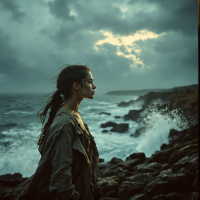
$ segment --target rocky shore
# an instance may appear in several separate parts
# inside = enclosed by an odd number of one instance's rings
[[[171,129],[168,136],[169,140],[169,144],[162,144],[159,151],[154,152],[151,157],[147,158],[143,152],[133,153],[126,158],[125,161],[115,157],[106,163],[100,163],[99,184],[103,191],[104,196],[103,200],[195,200],[199,199],[199,144],[198,103],[198,91],[186,90],[182,91],[178,90],[177,91],[167,92],[152,92],[140,97],[136,101],[126,102],[121,102],[118,107],[129,106],[134,103],[143,102],[143,109],[135,111],[131,109],[128,114],[124,116],[124,120],[142,120],[140,114],[151,105],[154,100],[159,100],[163,103],[157,105],[157,108],[166,114],[173,110],[178,109],[188,121],[188,128],[181,131]],[[0,199],[5,192],[14,188],[20,183],[27,179],[21,176],[21,174],[17,173],[12,175],[8,174],[0,176]],[[128,128],[128,124],[117,124],[113,122],[108,122],[100,126],[103,128],[111,126],[113,132],[125,132]],[[145,127],[140,130],[136,130],[135,136],[139,137]],[[108,113],[100,113],[102,114],[109,115]]]

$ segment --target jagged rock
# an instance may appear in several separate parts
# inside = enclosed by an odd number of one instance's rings
[[[145,127],[141,127],[137,129],[136,129],[135,133],[129,135],[132,137],[138,137],[147,129]]]
[[[103,192],[105,198],[106,196],[109,197],[116,197],[117,192],[120,185],[119,182],[119,178],[116,176],[111,176],[109,177],[103,178],[99,178],[99,182],[98,180],[99,185]]]
[[[98,115],[104,114],[107,115],[111,115],[111,113],[102,112]]]
[[[143,109],[137,110],[130,110],[128,114],[124,116],[124,119],[127,120],[137,121],[140,115],[140,113],[144,111],[144,107]]]
[[[165,195],[161,194],[159,195],[157,195],[153,196],[152,200],[165,200]]]
[[[121,198],[127,199],[131,197],[131,196],[135,194],[140,193],[143,191],[144,185],[142,183],[138,182],[123,181],[121,185],[118,192],[118,196]]]
[[[113,157],[110,162],[113,164],[116,164],[123,161],[124,160],[114,157]]]
[[[124,170],[118,174],[117,175],[117,176],[120,180],[120,182],[124,181],[126,177],[128,177],[132,175],[133,175],[133,173],[125,169],[126,170]]]
[[[165,143],[163,143],[160,148],[160,150],[165,150],[170,147],[170,146]]]
[[[126,181],[135,182],[139,182],[143,184],[144,185],[148,182],[150,173],[142,173],[144,174],[139,174],[128,177],[125,178]]]
[[[166,195],[165,199],[168,200],[175,200],[173,199],[178,200],[182,200],[183,198],[181,194],[180,196],[180,194],[176,192],[172,192],[172,193]]]
[[[122,101],[120,104],[119,102],[117,106],[122,107],[127,107],[134,104],[135,100],[131,100],[127,102]]]
[[[157,163],[153,162],[155,163],[145,164],[141,164],[134,167],[134,168],[137,172],[138,173],[145,173],[154,172],[161,168],[163,166],[161,164]]]
[[[138,153],[133,153],[126,158],[126,161],[132,159],[139,159],[143,161],[147,158],[146,157],[144,153],[140,152]]]
[[[102,199],[104,200],[121,200],[118,198],[106,197],[104,198]]]
[[[110,131],[107,130],[102,130],[102,133],[106,133]]]
[[[114,127],[109,131],[123,133],[127,131],[128,131],[129,125],[130,124],[124,123],[117,124],[113,122],[106,122],[105,124],[101,124],[101,128],[112,127]]]
[[[134,196],[130,197],[130,199],[128,200],[150,200],[150,198],[144,194],[135,194]]]
[[[120,167],[117,167],[113,166],[115,167],[103,168],[105,169],[101,170],[99,175],[101,176],[99,177],[103,177],[103,178],[115,175],[120,173],[124,170]]]
[[[131,159],[129,160],[120,162],[116,165],[124,169],[126,169],[130,171],[133,171],[135,166],[143,162],[142,161],[141,159]]]
[[[104,162],[104,159],[100,158],[99,159],[99,163]]]
[[[169,169],[165,174],[164,172],[155,177],[152,177],[146,185],[143,192],[147,193],[149,195],[154,195],[167,194],[173,192],[180,192],[185,191],[183,192],[190,191],[191,189],[191,185],[194,181],[194,177],[189,174],[179,173],[172,173]]]
[[[169,143],[170,145],[174,145],[178,143],[188,143],[186,142],[194,140],[198,138],[199,129],[198,124],[194,125],[193,125],[188,128],[181,131],[177,131],[173,129],[170,130],[169,137]]]
[[[119,116],[115,116],[115,119],[122,118]]]
[[[175,149],[174,148],[170,148],[170,149],[158,151],[153,154],[152,155],[147,162],[148,163],[156,162],[161,163],[167,163],[171,154]]]
[[[198,152],[198,145],[196,144],[192,145],[189,145],[182,148],[174,151],[171,155],[169,159],[169,163],[172,164],[173,164],[182,158],[186,156],[190,156]]]
[[[180,169],[183,168],[185,169],[185,172],[183,173],[189,172],[194,174],[194,172],[195,174],[198,168],[198,156],[199,155],[195,154],[191,156],[188,156],[184,157],[177,162],[172,166],[172,170],[174,173],[179,172]]]
[[[199,200],[199,194],[197,192],[193,192],[191,196],[190,200]]]

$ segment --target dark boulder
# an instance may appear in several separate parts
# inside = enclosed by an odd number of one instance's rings
[[[147,181],[148,183],[150,173],[142,173],[144,174],[139,174],[128,177],[125,178],[126,181],[135,182],[139,182],[143,184],[144,185],[146,185]]]
[[[188,145],[180,149],[174,151],[171,155],[169,159],[169,163],[172,164],[173,164],[182,158],[186,156],[190,156],[198,152],[198,145],[196,144],[192,144],[194,145]]]
[[[120,186],[118,177],[116,176],[111,176],[109,177],[103,178],[99,178],[99,182],[98,180],[99,185],[103,192],[105,198],[106,197],[116,197],[117,192],[119,187]]]
[[[142,183],[138,182],[135,182],[125,181],[123,182],[122,182],[118,192],[118,196],[122,199],[128,199],[135,194],[140,193],[143,191],[144,185]]]
[[[111,113],[101,112],[99,115],[105,114],[106,115],[111,115]]]
[[[115,116],[115,119],[122,118],[119,116]]]
[[[122,123],[118,124],[113,122],[108,122],[104,124],[101,124],[101,128],[113,127],[110,131],[114,132],[123,133],[127,131],[128,131],[129,126],[130,125],[126,123]]]
[[[129,136],[134,137],[140,137],[138,136],[142,135],[142,133],[144,133],[146,129],[146,127],[141,127],[137,129],[136,129],[135,133],[134,133]]]
[[[99,163],[104,162],[104,159],[100,158],[99,159]]]
[[[146,157],[144,153],[143,152],[139,152],[137,153],[133,153],[126,158],[126,161],[132,159],[139,159],[143,161],[147,158]]]
[[[158,163],[152,163],[148,164],[140,164],[135,166],[134,169],[135,169],[137,173],[145,173],[154,172],[158,170],[162,167],[162,165]]]
[[[134,196],[130,197],[130,199],[128,200],[150,200],[150,198],[144,194],[135,194]]]
[[[194,181],[194,177],[189,174],[179,173],[172,173],[172,171],[170,170],[165,171],[167,172],[163,172],[158,175],[159,176],[153,177],[152,177],[146,185],[143,192],[148,193],[146,194],[154,196],[152,195],[168,194],[172,192],[178,192],[187,191],[191,192],[191,185]]]
[[[188,156],[184,157],[177,162],[172,166],[172,170],[174,173],[181,172],[179,171],[185,169],[184,172],[185,173],[196,174],[198,167],[198,156],[199,155],[195,154],[191,156]]]
[[[124,119],[127,120],[137,121],[140,116],[140,113],[144,111],[144,107],[143,109],[137,110],[130,110],[128,114],[124,116]]]

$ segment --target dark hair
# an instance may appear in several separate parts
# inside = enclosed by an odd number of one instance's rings
[[[50,94],[51,95],[47,102],[47,103],[43,108],[38,111],[37,115],[40,119],[42,123],[41,133],[39,136],[38,142],[37,143],[38,145],[42,144],[45,135],[48,129],[52,123],[57,111],[70,95],[72,86],[74,82],[81,84],[81,90],[87,76],[87,72],[91,70],[88,66],[84,65],[67,65],[69,66],[64,65],[64,69],[62,69],[58,76],[56,81],[57,91]],[[49,114],[49,116],[47,121],[45,124],[46,115]],[[60,94],[64,95],[64,99],[61,95]],[[49,112],[47,111],[50,110]]]

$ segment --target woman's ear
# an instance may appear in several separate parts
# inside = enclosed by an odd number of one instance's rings
[[[73,84],[73,88],[78,91],[81,89],[80,83],[79,85],[77,82],[74,82]]]

